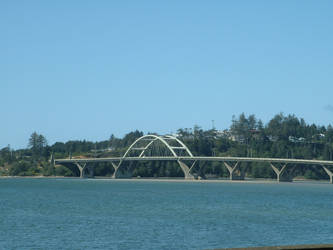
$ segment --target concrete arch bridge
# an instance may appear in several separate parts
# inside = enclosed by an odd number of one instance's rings
[[[112,178],[120,178],[119,173],[125,162],[138,162],[161,161],[173,161],[177,163],[184,174],[185,179],[191,179],[200,178],[199,174],[195,172],[195,167],[198,162],[222,162],[228,171],[231,180],[244,180],[246,169],[240,167],[241,163],[248,162],[258,162],[267,163],[273,170],[276,175],[277,181],[291,181],[292,177],[288,173],[287,169],[299,165],[310,165],[318,168],[322,168],[326,172],[330,179],[330,183],[333,183],[333,161],[299,159],[269,158],[235,157],[220,157],[198,156],[194,156],[186,145],[176,137],[169,135],[160,136],[158,135],[144,135],[133,142],[126,151],[122,157],[96,158],[74,159],[54,159],[54,164],[63,164],[61,165],[74,164],[80,170],[80,177],[85,177],[85,173],[88,171],[90,176],[93,176],[94,168],[94,163],[106,162],[110,162],[114,169],[114,173]]]

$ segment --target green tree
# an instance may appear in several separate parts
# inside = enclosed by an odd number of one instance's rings
[[[40,156],[42,153],[43,149],[47,146],[47,142],[46,138],[42,135],[35,132],[33,132],[30,137],[29,140],[28,146],[32,151],[34,154]]]

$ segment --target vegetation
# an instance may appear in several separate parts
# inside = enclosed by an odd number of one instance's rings
[[[291,115],[286,116],[281,113],[276,115],[265,125],[253,115],[247,116],[243,114],[233,118],[230,128],[223,131],[213,130],[204,130],[197,126],[192,129],[178,129],[177,134],[178,138],[186,144],[195,156],[232,156],[255,157],[291,158],[333,160],[333,127],[330,125],[326,127],[313,124],[307,124],[304,120]],[[127,133],[123,138],[118,138],[113,135],[107,140],[98,142],[80,141],[57,142],[49,146],[45,137],[35,132],[30,137],[28,141],[28,148],[24,149],[14,150],[8,146],[0,150],[0,175],[21,176],[78,176],[78,169],[74,166],[53,166],[50,158],[85,157],[99,157],[122,156],[131,143],[144,134],[139,131]],[[131,169],[133,176],[154,177],[179,177],[183,175],[181,169],[173,162],[149,162],[147,163],[133,163],[128,165],[126,169]],[[247,176],[259,178],[274,178],[275,174],[267,164],[257,163],[246,164]],[[228,173],[221,163],[213,162],[198,165],[196,170],[204,174],[219,177],[227,177]],[[328,178],[321,168],[314,168],[310,166],[301,166],[294,169],[293,175],[314,179]],[[95,175],[102,176],[111,176],[114,170],[109,163],[100,163],[95,166]]]

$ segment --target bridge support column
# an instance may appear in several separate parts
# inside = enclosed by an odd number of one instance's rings
[[[207,162],[206,161],[202,163],[203,162],[199,162],[195,160],[192,164],[190,168],[189,167],[189,172],[192,173],[194,179],[200,179],[198,180],[207,179],[203,170],[203,168]],[[194,174],[192,170],[193,170],[195,166],[199,166],[199,170],[197,170]]]
[[[83,165],[80,165],[80,164],[76,162],[75,164],[78,168],[80,172],[80,178],[84,178],[85,176],[84,172],[86,165],[86,163],[83,163]]]
[[[118,176],[118,171],[120,164],[118,164],[118,165],[113,162],[111,162],[112,165],[114,169],[114,172],[111,178],[114,179],[116,179]]]
[[[283,165],[281,169],[280,170],[275,166],[271,163],[270,164],[277,177],[277,182],[290,182],[292,181],[292,177],[291,176],[286,174],[285,171],[285,170],[287,166],[287,164]]]
[[[132,178],[132,173],[131,171],[127,169],[128,170],[120,171],[119,169],[122,162],[121,161],[117,164],[113,162],[111,162],[112,165],[114,169],[114,172],[111,178],[113,179],[124,178]]]
[[[230,180],[244,180],[245,176],[245,171],[243,171],[240,169],[239,168],[240,174],[238,175],[236,175],[236,171],[234,170],[237,170],[240,164],[238,163],[240,162],[236,162],[234,166],[229,165],[227,162],[223,162],[227,169],[228,169],[230,176]]]
[[[194,179],[194,177],[190,172],[190,168],[183,162],[179,160],[178,161],[178,162],[181,168],[184,173],[184,178],[187,179]]]
[[[328,169],[328,168],[323,165],[322,166],[323,168],[328,175],[329,175],[330,179],[330,184],[333,184],[333,172]]]

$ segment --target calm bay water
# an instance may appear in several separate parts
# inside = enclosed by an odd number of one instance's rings
[[[85,179],[16,179],[0,179],[0,249],[199,249],[275,245],[333,243],[333,185],[318,183],[283,183],[279,184],[233,183],[170,182]]]

